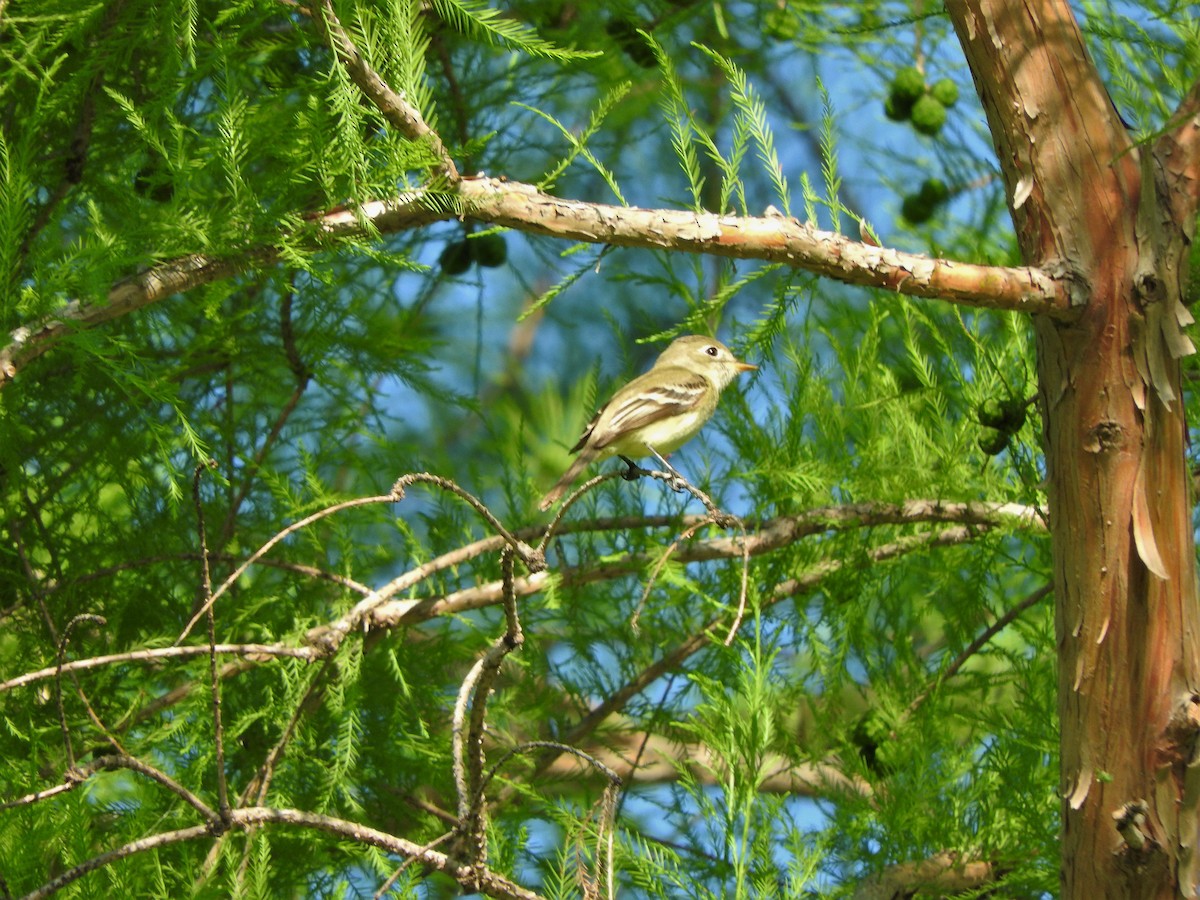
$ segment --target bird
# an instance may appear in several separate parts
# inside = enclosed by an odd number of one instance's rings
[[[630,474],[639,471],[633,459],[652,455],[674,472],[664,458],[695,435],[715,411],[721,392],[741,373],[757,369],[757,365],[741,362],[720,340],[700,335],[678,337],[662,352],[650,369],[621,388],[599,410],[587,425],[578,441],[570,450],[578,455],[565,473],[539,503],[539,509],[545,511],[563,495],[586,466],[618,455],[629,467]]]

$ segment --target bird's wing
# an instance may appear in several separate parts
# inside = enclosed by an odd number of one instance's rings
[[[654,370],[654,379],[649,379],[650,372],[632,381],[619,391],[597,414],[587,428],[577,447],[581,447],[591,438],[593,447],[600,449],[631,432],[663,419],[687,413],[697,408],[704,398],[708,385],[703,377],[681,367]]]

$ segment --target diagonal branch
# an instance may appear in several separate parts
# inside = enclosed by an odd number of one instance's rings
[[[230,824],[232,828],[247,829],[257,826],[283,826],[320,831],[357,843],[375,847],[400,856],[417,859],[421,863],[448,874],[469,891],[492,897],[520,900],[539,900],[540,895],[486,868],[459,866],[448,856],[405,839],[351,821],[294,809],[253,807],[230,811]],[[68,870],[25,896],[32,899],[48,897],[87,874],[125,858],[165,846],[211,837],[211,824],[202,824],[148,836],[100,854]]]
[[[454,162],[437,133],[426,123],[419,110],[409,102],[403,91],[394,91],[366,61],[338,19],[329,0],[322,0],[312,5],[313,17],[323,31],[326,41],[334,51],[350,77],[393,127],[410,139],[427,143],[437,159],[439,172],[452,182],[458,181],[460,177]]]
[[[721,537],[691,543],[673,554],[677,564],[760,556],[790,545],[807,536],[832,531],[905,523],[958,523],[957,533],[974,534],[1005,523],[1044,531],[1044,526],[1034,509],[1016,504],[946,503],[938,501],[914,500],[899,504],[856,504],[845,507],[829,507],[794,516],[783,516],[761,524],[747,536]],[[494,580],[439,596],[378,602],[363,601],[338,621],[310,629],[306,641],[310,647],[330,650],[355,628],[370,630],[394,628],[402,622],[409,625],[432,618],[495,605],[501,601],[503,584]],[[640,572],[658,559],[658,554],[630,554],[600,564],[562,568],[557,573],[563,585],[576,586],[623,577]],[[528,596],[542,591],[552,575],[543,571],[516,578],[513,587],[519,596]],[[396,581],[408,587],[408,579],[402,577]],[[887,549],[875,548],[871,553]]]
[[[633,698],[667,672],[676,669],[696,653],[713,642],[710,633],[721,627],[722,619],[716,618],[678,644],[623,685],[585,715],[561,740],[566,744],[579,745],[611,714],[622,708]],[[959,525],[938,532],[932,531],[901,538],[893,542],[867,551],[863,556],[872,563],[882,562],[924,549],[958,544],[972,540],[983,528],[973,528]],[[828,577],[850,566],[859,565],[860,559],[827,560],[813,567],[806,573],[779,583],[763,598],[762,605],[764,609],[788,598],[813,590]],[[544,771],[554,762],[558,754],[549,754],[540,761],[538,772]]]

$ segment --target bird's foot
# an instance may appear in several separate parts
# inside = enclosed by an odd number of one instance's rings
[[[665,457],[652,447],[647,447],[666,470],[670,477],[666,480],[666,484],[678,493],[687,491],[691,484],[669,463]]]
[[[676,492],[681,493],[688,491],[689,487],[689,483],[683,476],[674,471],[666,481],[666,484]]]
[[[633,481],[648,473],[646,470],[639,466],[632,460],[622,455],[619,458],[627,465],[627,469],[621,472],[621,477],[628,481]]]

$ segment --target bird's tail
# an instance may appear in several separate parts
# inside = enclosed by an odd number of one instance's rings
[[[592,461],[592,454],[580,453],[575,459],[565,473],[541,500],[538,505],[539,510],[545,511],[551,507],[569,488],[576,479],[581,471]]]

